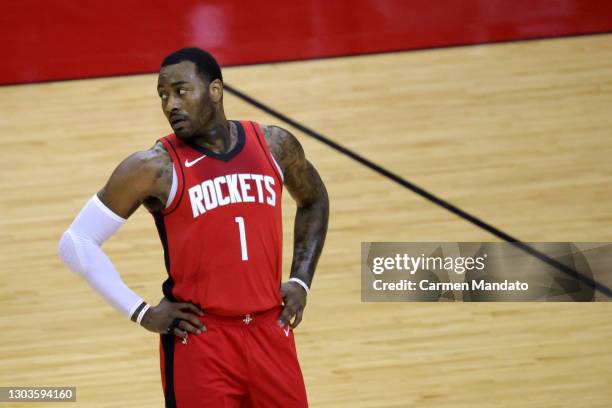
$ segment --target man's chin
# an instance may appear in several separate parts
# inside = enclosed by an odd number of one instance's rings
[[[194,136],[193,135],[189,130],[182,127],[183,128],[175,129],[174,128],[174,133],[179,139],[184,140],[188,140],[192,138]]]

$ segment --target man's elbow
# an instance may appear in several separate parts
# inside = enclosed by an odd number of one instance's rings
[[[80,255],[77,246],[79,241],[83,241],[69,230],[66,230],[59,239],[57,252],[58,256],[63,263],[74,273],[81,276],[84,276],[86,272],[86,266],[84,257]]]
[[[321,185],[321,186],[316,202],[318,206],[321,210],[327,214],[329,213],[329,199],[327,191],[324,185]]]

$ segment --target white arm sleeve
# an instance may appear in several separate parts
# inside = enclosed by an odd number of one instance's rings
[[[59,242],[58,255],[68,268],[85,279],[91,287],[110,303],[114,307],[129,318],[144,300],[126,286],[110,260],[101,248],[102,244],[116,232],[126,221],[106,207],[95,194],[81,210],[69,228],[64,232]]]

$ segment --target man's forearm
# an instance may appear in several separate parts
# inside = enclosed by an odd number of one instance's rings
[[[329,211],[329,204],[327,195],[325,192],[318,200],[308,206],[298,207],[295,218],[294,233],[294,247],[292,264],[290,276],[302,280],[310,287],[312,282],[317,263],[323,247],[327,231]]]
[[[133,320],[136,310],[143,311],[146,303],[124,283],[110,260],[101,248],[102,244],[119,230],[126,220],[115,214],[101,202],[95,194],[81,210],[73,222],[60,239],[58,250],[59,257],[66,264],[70,270],[84,278],[90,286],[119,311]]]

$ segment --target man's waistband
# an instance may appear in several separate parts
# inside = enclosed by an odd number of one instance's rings
[[[281,314],[283,309],[282,306],[277,306],[264,311],[248,314],[237,316],[222,316],[208,313],[204,309],[204,315],[198,318],[206,325],[210,325],[243,326],[254,326],[260,324],[265,324],[276,323]]]

